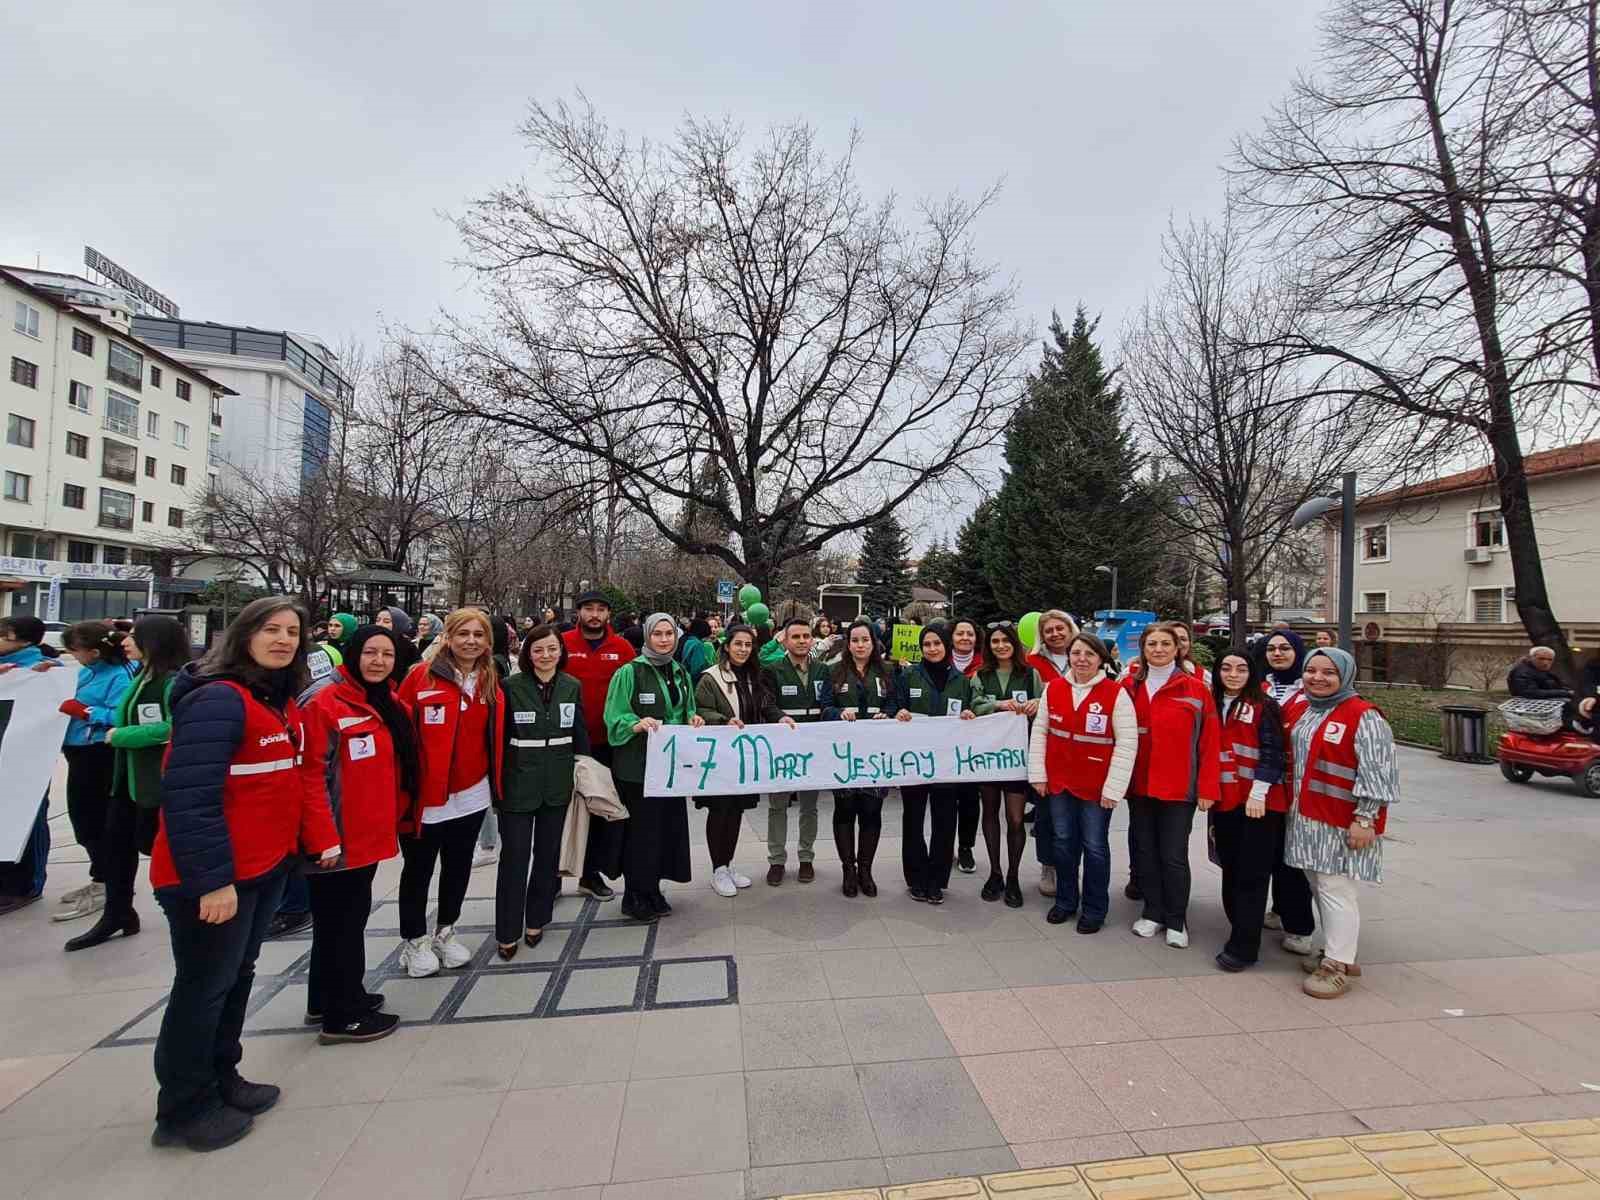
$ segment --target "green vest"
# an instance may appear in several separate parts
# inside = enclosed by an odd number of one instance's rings
[[[659,668],[641,657],[631,663],[634,687],[631,706],[636,718],[654,717],[666,724],[685,724],[693,709],[693,686],[683,665],[674,661],[665,668]],[[623,745],[614,748],[612,766],[613,778],[634,783],[644,783],[648,735],[636,734]],[[680,692],[680,702],[675,706],[671,704],[666,682],[669,675],[676,677]]]
[[[565,806],[572,798],[575,756],[574,735],[580,716],[581,684],[566,673],[556,675],[549,705],[541,703],[539,683],[532,673],[521,673],[504,680],[506,731],[505,777],[500,809],[509,812],[531,812],[542,808]]]
[[[944,691],[937,690],[919,665],[907,671],[904,684],[904,699],[907,709],[916,715],[941,717],[958,716],[960,709],[971,709],[973,700],[971,682],[959,671],[951,667]],[[959,704],[957,712],[953,714],[949,711],[949,705],[954,702]]]
[[[822,716],[822,706],[830,695],[831,687],[829,672],[822,664],[814,659],[808,659],[804,673],[798,671],[785,653],[783,658],[763,668],[772,676],[774,694],[780,709],[798,723],[819,721]]]
[[[1033,687],[1034,677],[1033,669],[1025,666],[1013,667],[1008,677],[1007,686],[1002,690],[999,683],[998,673],[994,669],[984,668],[977,673],[975,680],[984,695],[997,701],[1008,700],[1031,700],[1039,698]]]
[[[160,728],[161,740],[127,747],[114,747],[111,795],[116,796],[126,793],[140,809],[160,808],[162,799],[161,780],[164,759],[170,733],[170,692],[177,674],[169,674],[158,689],[149,689],[149,679],[141,672],[124,694],[117,713],[116,727]]]
[[[851,668],[847,667],[845,679],[833,686],[834,706],[840,709],[855,709],[859,719],[870,719],[881,713],[891,713],[898,708],[894,682],[887,671],[870,669],[864,680],[860,679]]]

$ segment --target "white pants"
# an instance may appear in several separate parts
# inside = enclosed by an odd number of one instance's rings
[[[1305,874],[1311,883],[1319,912],[1319,921],[1324,932],[1326,958],[1349,965],[1356,962],[1360,923],[1357,880],[1346,875],[1306,870]]]

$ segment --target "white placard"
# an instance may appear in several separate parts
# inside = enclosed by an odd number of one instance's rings
[[[779,724],[750,725],[739,731],[723,724],[696,729],[682,725],[666,726],[650,734],[646,755],[645,795],[694,796],[861,787],[919,786],[934,783],[974,783],[1027,779],[1028,720],[1020,714],[1003,713],[972,719],[919,717],[908,722],[873,720],[814,722],[791,729]]]
[[[69,718],[57,709],[75,694],[78,671],[75,663],[42,672],[20,667],[0,675],[0,778],[6,782],[0,789],[0,861],[17,862],[31,833],[42,800],[52,780]]]

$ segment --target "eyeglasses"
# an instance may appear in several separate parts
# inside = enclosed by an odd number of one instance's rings
[[[1001,620],[988,623],[986,627],[987,631],[1003,630],[1001,629],[1009,630],[1015,628],[1014,622],[1007,620]]]

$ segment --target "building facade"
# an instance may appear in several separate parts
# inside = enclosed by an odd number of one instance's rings
[[[0,507],[0,614],[30,614],[64,620],[130,616],[134,609],[161,603],[174,586],[160,571],[174,547],[193,543],[193,526],[212,471],[208,433],[217,428],[229,387],[128,332],[129,307],[109,289],[75,277],[0,267],[0,358],[7,371],[0,383],[0,410],[6,422]]]

